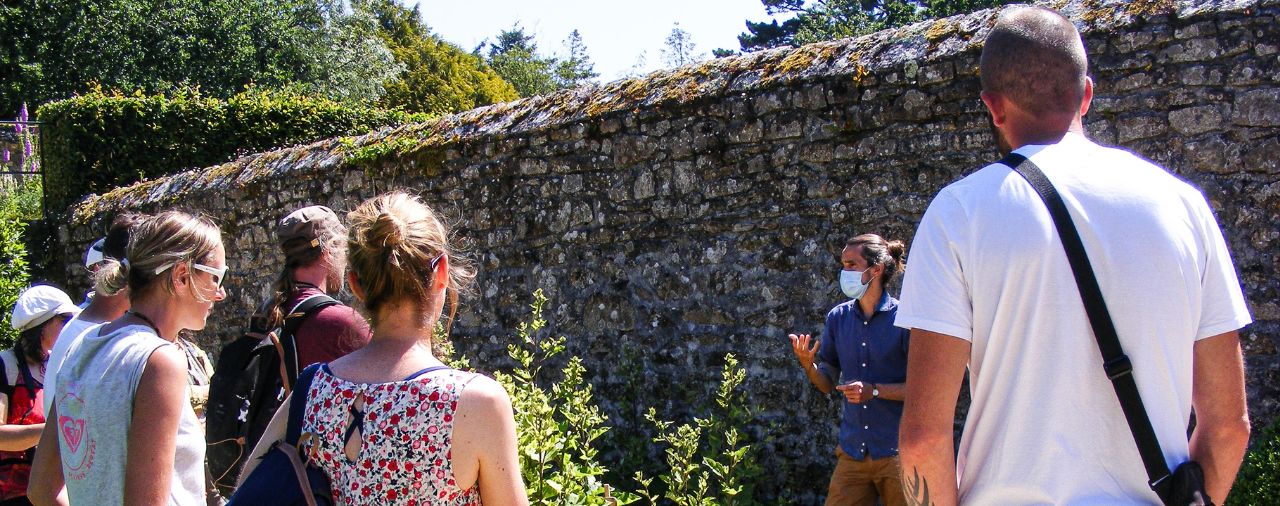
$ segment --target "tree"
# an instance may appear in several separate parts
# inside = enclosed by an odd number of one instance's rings
[[[571,88],[594,79],[600,75],[594,71],[594,66],[587,53],[587,49],[578,30],[574,29],[569,35],[568,38],[564,41],[568,55],[557,63],[556,70],[556,80],[558,88]]]
[[[295,85],[313,94],[341,101],[368,103],[377,101],[385,92],[384,83],[396,79],[406,67],[397,61],[378,33],[376,17],[367,9],[354,9],[348,14],[331,15],[316,31],[317,43],[306,54],[308,62]]]
[[[503,79],[512,84],[522,98],[550,92],[557,89],[554,73],[556,62],[554,58],[544,57],[538,54],[534,35],[526,33],[517,22],[512,28],[500,32],[493,43],[482,43],[481,48],[487,47],[488,63]]]
[[[598,76],[594,71],[579,32],[574,29],[565,41],[569,54],[564,60],[540,54],[533,34],[527,32],[518,23],[499,33],[492,42],[482,42],[474,54],[485,54],[488,63],[503,79],[512,84],[523,98],[575,86]]]
[[[666,47],[662,50],[663,61],[669,67],[679,67],[699,61],[705,58],[705,54],[696,52],[696,46],[693,42],[690,34],[679,27],[679,23],[675,23],[671,32],[665,40]]]
[[[197,87],[204,95],[225,98],[249,88],[296,88],[343,100],[373,100],[381,94],[381,76],[395,74],[395,63],[362,14],[345,9],[340,0],[27,0],[0,4],[0,36],[7,44],[0,52],[0,116],[11,116],[21,101],[37,104],[72,96],[99,85],[105,88],[152,93]]]
[[[382,106],[432,114],[447,114],[519,98],[517,91],[477,56],[470,54],[430,33],[417,7],[411,9],[394,0],[362,0],[352,6],[370,11],[376,20],[378,32],[403,70],[395,78],[384,83],[386,93],[380,102]]]
[[[897,27],[921,20],[971,12],[985,8],[1014,3],[1013,0],[761,0],[770,15],[795,14],[781,24],[776,21],[764,22],[746,21],[747,31],[738,36],[742,50],[749,51],[782,46],[794,46],[819,41],[858,36],[889,28]]]

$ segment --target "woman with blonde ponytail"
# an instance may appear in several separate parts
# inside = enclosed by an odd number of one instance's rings
[[[381,505],[469,505],[522,505],[528,502],[518,466],[514,417],[510,399],[501,385],[488,377],[449,368],[433,353],[433,333],[448,301],[450,324],[456,311],[457,295],[475,276],[470,265],[450,249],[448,229],[434,211],[416,197],[396,191],[366,201],[348,215],[348,284],[374,326],[370,344],[330,363],[315,366],[303,374],[314,374],[309,392],[294,391],[294,395],[306,395],[301,431],[312,436],[301,447],[329,477],[336,504]],[[272,443],[284,437],[288,400],[260,440],[241,477],[247,476]]]
[[[219,229],[211,221],[174,210],[144,219],[132,232],[124,260],[107,259],[97,271],[97,288],[108,294],[127,288],[131,308],[122,317],[91,330],[69,349],[57,378],[57,394],[51,414],[40,441],[29,492],[34,504],[153,505],[204,505],[204,437],[187,395],[187,368],[185,355],[175,343],[182,330],[202,330],[214,303],[226,297],[221,285],[226,273],[226,259]]]

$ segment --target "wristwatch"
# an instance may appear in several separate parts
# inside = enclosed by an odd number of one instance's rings
[[[872,387],[871,392],[873,398],[878,398],[880,394],[880,392],[878,389],[878,385],[872,383]]]

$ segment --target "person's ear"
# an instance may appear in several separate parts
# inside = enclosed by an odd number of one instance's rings
[[[1007,120],[1008,110],[1003,96],[995,92],[981,91],[980,96],[981,100],[987,108],[991,116],[992,123],[998,127],[1002,127]]]
[[[359,282],[354,272],[348,271],[346,275],[347,279],[347,284],[355,298],[362,303],[365,301],[365,291],[363,286]]]
[[[1083,97],[1078,114],[1081,118],[1085,116],[1090,108],[1093,95],[1093,84],[1092,79],[1086,76]]]
[[[179,262],[170,269],[169,270],[169,274],[171,277],[172,284],[175,289],[186,286],[188,287],[193,286],[190,268],[188,262]]]
[[[442,255],[439,261],[437,262],[433,278],[436,288],[442,290],[448,287],[449,283],[449,255]]]

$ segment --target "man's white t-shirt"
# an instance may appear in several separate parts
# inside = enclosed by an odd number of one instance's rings
[[[958,454],[959,492],[963,504],[1071,504],[1158,503],[1109,380],[1058,235],[1043,203],[1028,182],[1004,165],[992,164],[943,189],[928,207],[911,247],[896,325],[950,335],[971,342],[970,385],[972,400]],[[1193,344],[1197,340],[1236,330],[1251,322],[1234,268],[1218,225],[1202,193],[1162,169],[1127,152],[1098,146],[1078,134],[1069,134],[1058,144],[1017,149],[1040,167],[1061,194],[1080,233],[1123,347],[1132,360],[1136,381],[1169,466],[1188,459],[1187,429],[1191,409]]]
[[[72,345],[80,340],[88,330],[101,324],[100,322],[92,322],[83,320],[78,316],[66,322],[55,341],[46,364],[45,375],[48,380],[44,381],[43,409],[46,414],[50,412],[56,393],[56,375],[66,357],[68,351]]]

